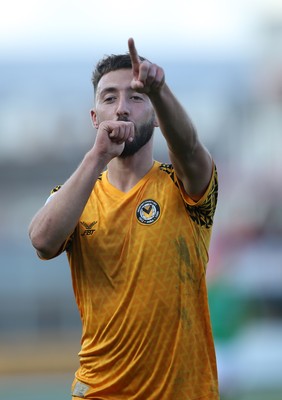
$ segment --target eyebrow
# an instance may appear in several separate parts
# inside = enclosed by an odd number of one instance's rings
[[[104,87],[101,91],[98,90],[96,95],[96,99],[101,98],[103,98],[106,94],[111,93],[116,94],[119,90],[119,88],[115,86]],[[128,88],[124,90],[128,90],[126,91],[133,93],[137,93],[141,96],[144,97],[145,94],[143,93],[136,92],[136,91],[129,87]]]
[[[113,93],[114,91],[114,93],[118,91],[118,89],[117,88],[112,86],[113,87],[107,87],[103,89],[99,92],[97,93],[101,96],[103,96],[108,93]]]

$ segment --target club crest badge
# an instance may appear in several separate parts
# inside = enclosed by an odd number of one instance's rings
[[[158,219],[160,215],[160,208],[159,204],[155,201],[151,199],[147,199],[147,200],[142,201],[139,205],[136,210],[136,215],[137,219],[141,224],[146,225],[150,225],[156,222]]]

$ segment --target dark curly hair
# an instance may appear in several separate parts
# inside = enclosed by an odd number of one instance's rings
[[[132,67],[131,59],[129,53],[125,53],[127,54],[119,55],[114,55],[106,56],[99,61],[96,66],[92,74],[92,81],[94,88],[94,92],[96,92],[97,86],[102,76],[112,71],[115,71],[121,69],[131,69]],[[139,56],[140,60],[144,62],[145,58]]]

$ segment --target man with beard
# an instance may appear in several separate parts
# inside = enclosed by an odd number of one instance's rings
[[[128,400],[215,400],[219,398],[215,354],[209,312],[205,277],[210,238],[217,198],[217,178],[215,166],[209,153],[201,143],[192,122],[167,85],[163,69],[138,55],[132,38],[128,40],[129,54],[108,56],[99,62],[93,74],[95,106],[90,114],[97,133],[94,145],[87,153],[78,168],[60,189],[56,188],[48,201],[32,220],[29,231],[32,243],[41,259],[51,259],[66,250],[71,270],[74,292],[82,320],[82,332],[80,362],[72,387],[72,398]],[[153,131],[158,125],[167,142],[171,164],[163,164],[153,159]]]

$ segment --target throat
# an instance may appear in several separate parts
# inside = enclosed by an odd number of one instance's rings
[[[109,183],[117,189],[122,192],[126,193],[130,191],[133,187],[137,185],[140,180],[150,171],[154,164],[153,160],[152,163],[148,164],[146,168],[130,169],[125,168],[123,169],[110,168],[110,165],[107,172],[107,178]]]
[[[129,181],[124,181],[120,179],[116,181],[113,181],[108,177],[110,184],[120,191],[124,193],[128,193],[139,181],[139,179],[133,179]]]

